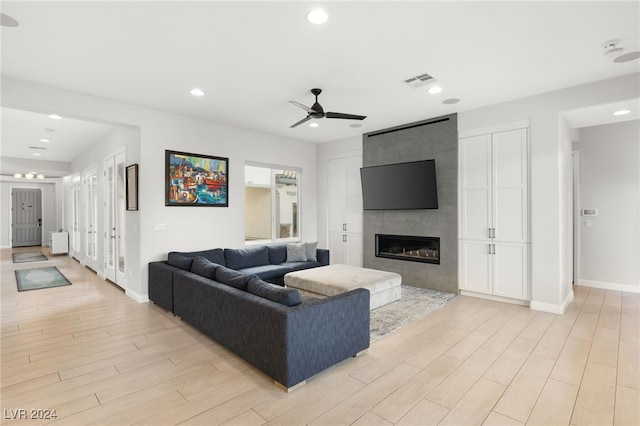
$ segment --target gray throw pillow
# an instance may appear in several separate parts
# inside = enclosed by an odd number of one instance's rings
[[[256,276],[253,276],[248,280],[247,291],[255,295],[289,307],[295,306],[300,304],[301,300],[299,292],[295,289],[291,288],[287,288],[265,282]]]
[[[199,256],[194,258],[191,266],[191,272],[210,279],[215,279],[216,275],[216,270],[219,265],[212,262],[203,256]]]
[[[215,280],[219,282],[241,290],[246,291],[247,289],[247,282],[251,276],[243,273],[223,266],[219,266],[216,270],[216,276]]]
[[[306,247],[305,243],[291,243],[287,245],[287,262],[298,262],[307,261]]]
[[[317,261],[316,251],[317,249],[317,242],[307,242],[306,244],[305,242],[306,252],[306,260],[309,261]]]
[[[168,254],[168,259],[167,263],[172,266],[177,267],[181,269],[189,271],[191,268],[193,259],[180,254],[174,253],[172,252]]]

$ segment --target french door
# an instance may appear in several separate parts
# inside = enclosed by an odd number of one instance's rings
[[[72,213],[71,242],[70,252],[72,256],[78,260],[82,260],[81,233],[81,202],[81,181],[80,176],[74,176],[72,179]]]
[[[125,210],[126,206],[125,197],[125,152],[121,151],[105,159],[104,164],[104,178],[105,183],[104,190],[105,223],[104,234],[104,262],[105,278],[126,289],[125,258]]]
[[[84,193],[84,261],[85,265],[97,272],[98,264],[97,250],[98,240],[98,177],[97,166],[94,165],[85,171],[83,179]]]

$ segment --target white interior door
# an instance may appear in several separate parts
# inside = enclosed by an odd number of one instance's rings
[[[125,262],[125,223],[126,201],[125,154],[126,153],[122,152],[115,156],[116,179],[115,181],[116,221],[116,283],[125,289],[126,285]]]
[[[104,269],[106,278],[126,289],[125,258],[125,212],[126,208],[125,187],[125,152],[118,152],[104,161],[104,206],[105,210],[104,249]]]
[[[72,178],[72,225],[70,239],[71,237],[71,255],[78,260],[82,259],[83,255],[81,245],[82,236],[81,227],[81,179],[79,175]]]
[[[86,170],[83,180],[85,198],[84,199],[84,253],[85,265],[96,271],[98,266],[97,257],[97,241],[98,219],[97,211],[98,205],[98,195],[97,188],[98,182],[97,167],[93,166]]]

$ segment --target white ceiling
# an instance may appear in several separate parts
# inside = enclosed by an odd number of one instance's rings
[[[370,131],[632,73],[640,71],[640,60],[617,64],[603,56],[602,42],[616,37],[626,52],[640,51],[640,2],[545,1],[533,2],[445,2],[423,1],[401,2],[281,2],[153,1],[131,2],[22,2],[2,1],[2,11],[21,23],[15,28],[2,27],[2,75],[153,108],[205,119],[317,144]],[[293,99],[309,106],[314,102],[309,90],[315,86],[324,89],[319,101],[327,111],[367,115],[360,128],[349,127],[355,121],[322,119],[316,129],[304,124],[292,130],[288,127],[306,116],[304,111],[288,102]],[[436,96],[427,94],[425,88],[411,89],[400,81],[426,72],[434,76],[445,90]],[[304,15],[319,3],[329,13],[329,21],[323,26],[310,25]],[[191,96],[188,91],[197,86],[207,93],[202,99]],[[2,115],[3,128],[12,126],[11,115]],[[460,104],[444,105],[442,100],[460,97]],[[3,130],[3,156],[15,151],[6,150]]]

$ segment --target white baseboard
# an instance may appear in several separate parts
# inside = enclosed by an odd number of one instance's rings
[[[601,289],[618,291],[634,293],[640,293],[640,286],[627,284],[604,282],[600,281],[580,279],[577,285],[595,288]]]
[[[460,289],[459,291],[460,295],[473,297],[495,301],[508,303],[526,306],[529,306],[529,302],[525,300],[514,299],[510,298],[492,295],[488,294],[465,290]]]
[[[148,297],[148,295],[142,295],[130,289],[126,289],[125,294],[134,300],[139,303],[147,303],[150,301]]]
[[[531,301],[530,304],[530,308],[533,310],[551,313],[560,315],[564,314],[568,306],[574,298],[574,293],[572,289],[562,303],[558,305],[543,302]]]

